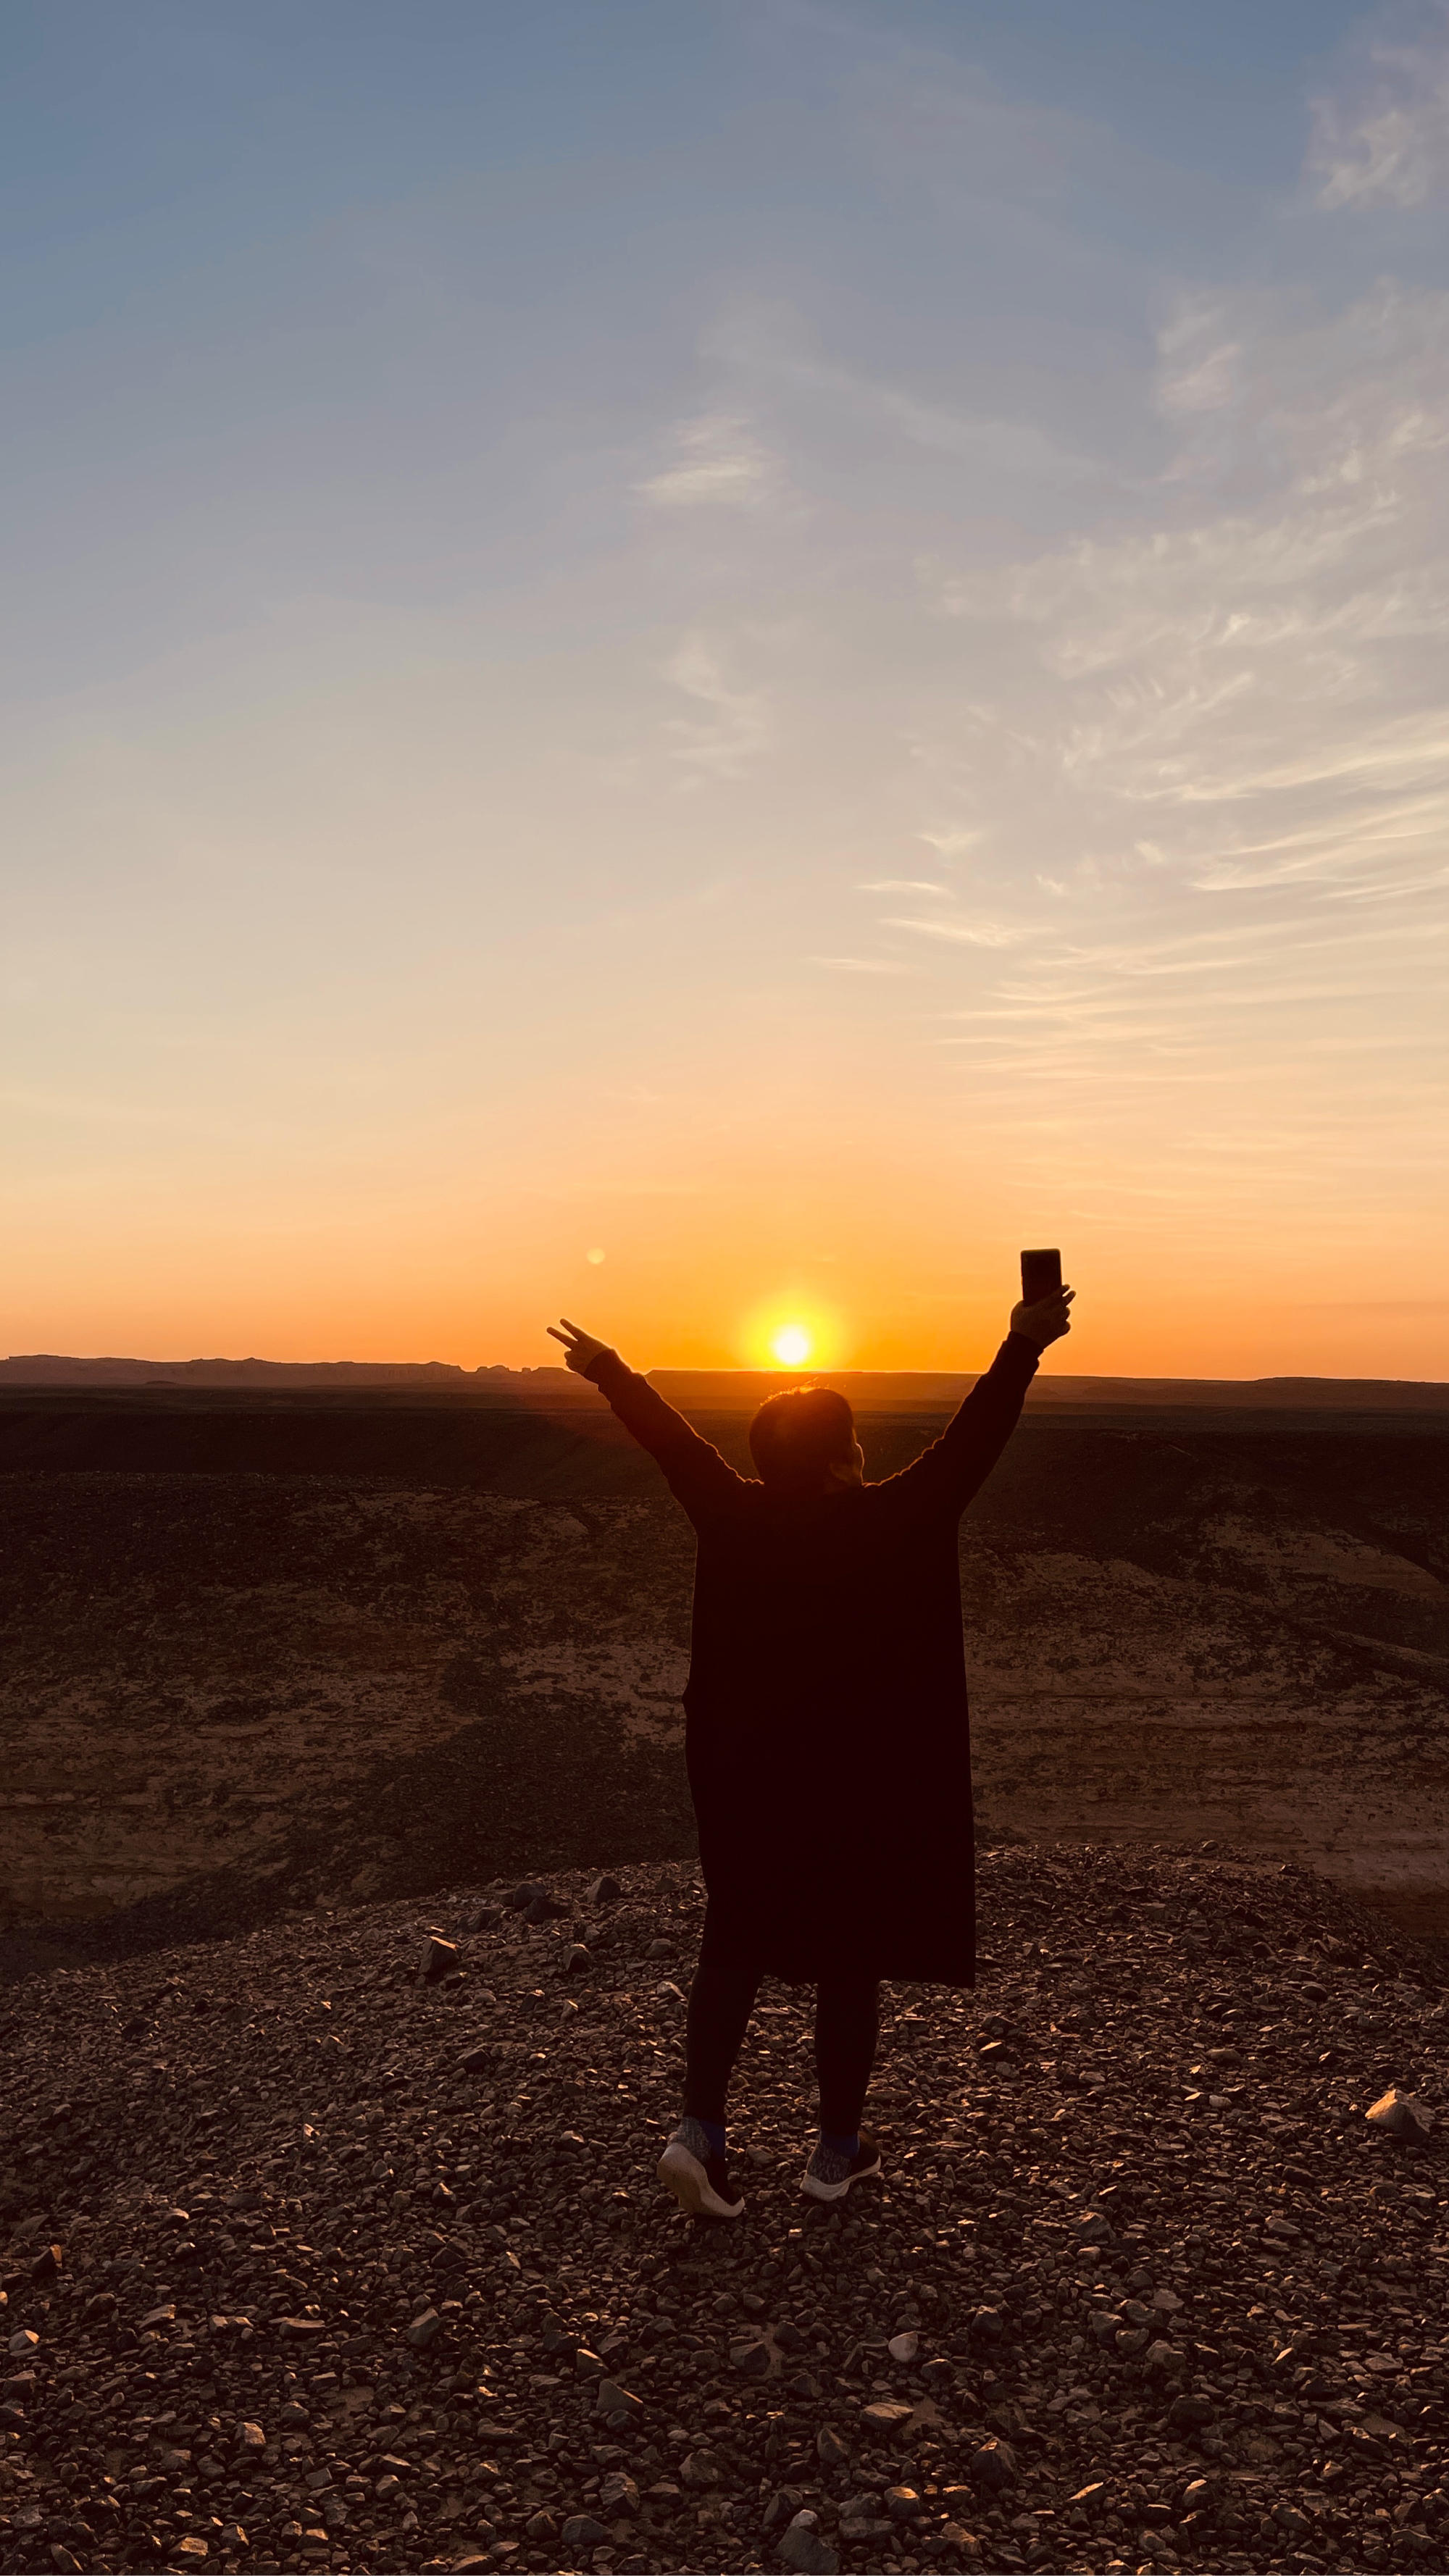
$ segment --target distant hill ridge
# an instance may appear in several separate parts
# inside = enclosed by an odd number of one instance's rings
[[[563,1366],[513,1370],[500,1365],[469,1371],[453,1363],[285,1362],[255,1358],[229,1359],[152,1360],[123,1357],[77,1358],[59,1355],[14,1355],[0,1362],[0,1383],[63,1386],[142,1386],[150,1384],[206,1387],[289,1386],[392,1386],[464,1390],[516,1382],[533,1388],[539,1380],[575,1384]]]
[[[0,1386],[17,1388],[367,1391],[372,1388],[541,1404],[598,1400],[593,1389],[561,1366],[513,1369],[498,1364],[469,1371],[453,1363],[305,1362],[212,1358],[173,1360],[33,1354],[0,1359]],[[1449,1413],[1449,1382],[1280,1376],[1245,1380],[1070,1376],[1052,1372],[1039,1377],[1028,1400],[1033,1406],[1112,1405]],[[921,1371],[800,1371],[797,1382],[827,1382],[847,1394],[860,1412],[952,1410],[974,1382],[974,1374]],[[661,1392],[688,1414],[749,1411],[782,1384],[782,1372],[658,1369],[648,1373]]]

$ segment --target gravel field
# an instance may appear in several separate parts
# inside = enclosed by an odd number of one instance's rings
[[[683,2007],[702,1899],[687,1865],[551,1877],[526,1914],[509,1886],[289,1918],[248,1936],[29,1977],[0,1997],[0,2270],[6,2299],[0,2569],[505,2567],[621,2570],[1373,2567],[1448,2564],[1449,2210],[1440,2140],[1391,2139],[1364,2116],[1390,2084],[1438,2102],[1447,2034],[1441,1965],[1318,1879],[1207,1848],[1190,1854],[1070,1846],[983,1854],[981,1991],[890,1989],[871,2109],[886,2173],[831,2211],[800,2199],[812,2097],[806,1994],[768,1988],[737,2083],[731,2146],[749,2197],[741,2224],[693,2227],[655,2187],[654,2162],[678,2112]]]

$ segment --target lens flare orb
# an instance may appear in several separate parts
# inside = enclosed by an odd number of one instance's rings
[[[812,1336],[802,1325],[789,1324],[777,1331],[771,1339],[771,1349],[776,1359],[785,1367],[798,1367],[808,1359],[812,1346]]]

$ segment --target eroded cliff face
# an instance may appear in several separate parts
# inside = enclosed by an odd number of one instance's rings
[[[693,1848],[677,1697],[685,1676],[692,1534],[662,1494],[556,1499],[341,1476],[81,1472],[0,1478],[7,1530],[0,1901],[11,1924],[129,1912],[160,1927],[319,1895],[335,1900],[549,1867],[684,1856]],[[1173,1424],[1158,1430],[1025,1426],[963,1529],[962,1569],[981,1822],[991,1835],[1226,1843],[1300,1860],[1389,1903],[1420,1928],[1449,1928],[1449,1623],[1441,1435],[1212,1432]],[[931,1433],[919,1423],[876,1442],[885,1466]]]

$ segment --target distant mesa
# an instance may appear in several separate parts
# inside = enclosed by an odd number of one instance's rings
[[[559,1364],[517,1369],[491,1364],[470,1371],[452,1363],[302,1362],[215,1358],[178,1360],[33,1354],[0,1359],[0,1387],[156,1390],[393,1390],[498,1400],[600,1403],[594,1388]],[[1363,1380],[1329,1378],[1192,1379],[1071,1376],[1047,1370],[1034,1384],[1029,1407],[1134,1407],[1449,1414],[1449,1383],[1441,1381]],[[841,1388],[859,1412],[951,1412],[974,1383],[974,1372],[807,1370],[802,1375]],[[657,1369],[648,1372],[654,1385],[687,1415],[749,1412],[780,1385],[779,1371]]]
[[[1449,1414],[1449,1383],[1321,1378],[1202,1379],[1101,1377],[1058,1374],[1047,1368],[1029,1389],[1028,1409],[1150,1407],[1209,1411],[1364,1412]],[[951,1412],[975,1383],[973,1373],[836,1371],[800,1371],[801,1381],[827,1383],[845,1393],[860,1416],[876,1412]],[[686,1415],[749,1411],[780,1387],[779,1371],[654,1370],[648,1374],[661,1393]]]
[[[189,1388],[260,1387],[401,1387],[466,1392],[481,1386],[505,1391],[511,1384],[537,1391],[541,1383],[573,1385],[562,1365],[519,1370],[486,1365],[470,1372],[453,1363],[301,1362],[215,1358],[168,1361],[122,1357],[81,1358],[49,1354],[31,1354],[0,1359],[0,1384],[39,1386]]]

